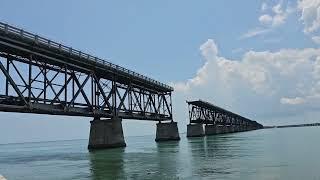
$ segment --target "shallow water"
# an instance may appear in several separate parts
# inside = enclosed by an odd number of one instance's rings
[[[87,148],[87,140],[80,140],[13,144],[0,145],[0,173],[10,180],[15,179],[27,180],[42,179],[151,179],[249,179],[320,179],[320,143],[318,139],[320,135],[320,127],[302,127],[298,128],[268,129],[247,132],[187,139],[183,133],[180,142],[174,142],[156,143],[153,136],[130,137],[126,138],[127,146],[126,148],[104,150],[88,152]]]

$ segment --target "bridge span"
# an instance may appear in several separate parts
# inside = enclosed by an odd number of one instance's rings
[[[188,106],[189,110],[189,123],[187,126],[187,137],[195,137],[199,136],[229,133],[247,131],[264,128],[263,126],[255,121],[249,119],[239,115],[207,102],[200,100],[195,101],[187,101]],[[206,126],[203,129],[203,123]]]
[[[180,140],[177,123],[173,122],[172,111],[172,103],[171,96],[173,88],[165,84],[104,60],[21,29],[0,22],[0,111],[8,112],[31,113],[55,115],[80,116],[92,117],[88,149],[125,146],[122,127],[122,119],[148,120],[158,122],[157,126],[156,141],[167,140]]]

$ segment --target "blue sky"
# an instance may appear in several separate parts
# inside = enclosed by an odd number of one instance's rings
[[[318,81],[316,60],[319,55],[317,40],[319,29],[317,25],[319,20],[316,13],[320,2],[316,0],[288,1],[255,1],[235,1],[229,0],[207,1],[149,1],[145,0],[133,1],[64,1],[60,0],[52,1],[29,0],[31,1],[3,0],[0,7],[0,20],[92,54],[172,85],[176,88],[174,99],[175,120],[179,122],[181,132],[185,131],[187,114],[185,100],[190,98],[197,99],[202,98],[266,124],[318,121],[313,118],[318,104]],[[7,113],[1,113],[0,143],[13,142],[88,138],[89,119],[85,118]],[[131,121],[124,122],[125,135],[154,134],[156,123]]]

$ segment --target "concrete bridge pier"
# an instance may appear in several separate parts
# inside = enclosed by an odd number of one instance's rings
[[[247,131],[245,129],[245,126],[241,125],[239,127],[239,132]]]
[[[228,127],[225,125],[220,126],[221,128],[221,134],[229,133],[228,132]]]
[[[111,119],[105,119],[101,120],[100,118],[95,118],[92,122],[91,120],[90,134],[88,148],[89,150],[98,149],[102,149],[120,147],[125,147],[126,145],[123,134],[122,123],[122,119],[117,117],[115,117]]]
[[[224,132],[223,127],[224,126],[212,125],[205,125],[205,135],[209,135],[222,134]]]
[[[215,125],[207,125],[209,124],[205,125],[205,135],[213,135],[217,134],[217,126]]]
[[[248,126],[247,125],[246,130],[249,131],[253,130],[253,127],[252,126]]]
[[[157,123],[156,137],[155,141],[157,142],[162,141],[179,140],[180,140],[179,132],[178,129],[177,122],[170,121],[172,122],[168,123],[160,123],[162,122]]]
[[[230,125],[225,125],[225,132],[223,133],[233,133],[234,132],[232,126]]]
[[[203,124],[188,124],[187,127],[187,137],[201,137],[205,135],[204,128],[203,129]]]
[[[229,128],[229,133],[233,133],[237,132],[235,126],[236,125],[230,125]]]
[[[234,132],[239,132],[239,126],[237,125],[233,125],[233,128]]]

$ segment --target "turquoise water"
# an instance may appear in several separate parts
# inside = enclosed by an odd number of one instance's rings
[[[127,148],[113,149],[90,152],[86,150],[87,140],[80,140],[0,145],[0,173],[10,180],[21,179],[25,180],[46,179],[158,179],[272,179],[306,179],[320,179],[320,127],[302,127],[298,128],[268,129],[224,135],[186,139],[184,133],[180,142],[154,143],[154,136],[132,137],[126,138]]]

